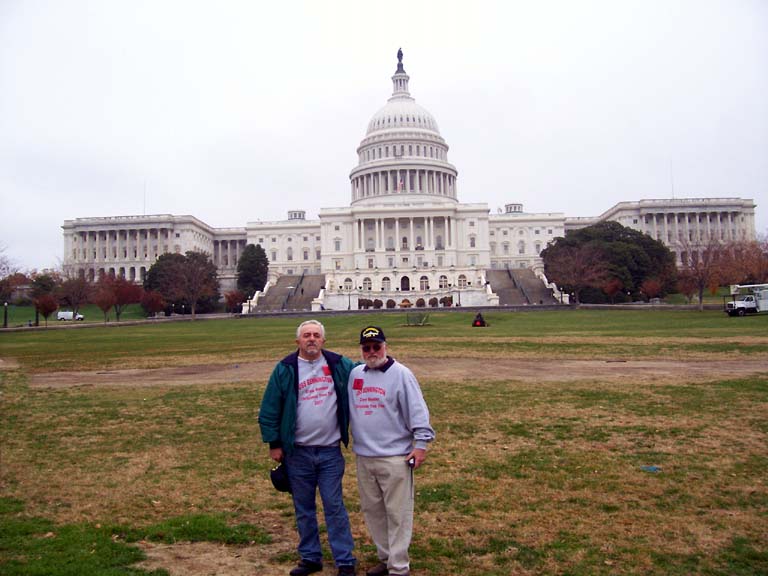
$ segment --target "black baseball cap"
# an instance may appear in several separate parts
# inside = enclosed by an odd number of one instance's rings
[[[361,331],[360,336],[360,345],[367,341],[386,342],[386,338],[383,331],[380,327],[374,326],[368,326]]]
[[[283,492],[292,492],[286,467],[280,463],[270,471],[270,478],[272,483],[276,490]]]

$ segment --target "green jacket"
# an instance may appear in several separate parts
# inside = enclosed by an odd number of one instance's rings
[[[283,448],[284,452],[289,454],[293,452],[295,435],[298,395],[298,351],[283,358],[275,367],[270,377],[262,399],[258,420],[263,441],[269,443],[270,448]],[[342,441],[347,447],[349,439],[349,422],[348,385],[349,373],[356,364],[349,359],[333,352],[321,350],[331,371],[337,400],[337,416]]]

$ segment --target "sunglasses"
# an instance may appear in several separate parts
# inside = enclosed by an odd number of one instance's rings
[[[379,343],[376,343],[372,344],[363,344],[361,347],[363,352],[366,353],[370,352],[372,350],[376,352],[380,351],[382,347],[383,346]]]

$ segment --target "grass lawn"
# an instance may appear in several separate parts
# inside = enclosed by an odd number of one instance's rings
[[[330,348],[356,357],[358,331],[367,323],[382,325],[398,358],[461,362],[477,367],[475,378],[457,378],[427,367],[418,373],[438,436],[425,466],[418,471],[412,568],[419,575],[597,574],[752,575],[768,574],[768,317],[730,318],[719,312],[565,310],[556,312],[488,313],[489,329],[470,329],[471,313],[433,313],[427,327],[405,327],[405,314],[324,317]],[[1,372],[0,443],[0,574],[164,574],[133,566],[144,555],[139,543],[194,541],[222,543],[219,548],[273,567],[260,573],[283,574],[297,558],[290,500],[272,489],[267,477],[270,464],[255,421],[265,380],[223,382],[215,385],[143,384],[140,377],[131,385],[48,388],[30,385],[36,375],[54,371],[107,370],[275,360],[291,350],[298,318],[262,318],[0,334],[0,358],[15,367]],[[749,376],[671,377],[534,379],[494,372],[494,359],[515,358],[539,362],[543,374],[573,360],[703,362],[765,361],[764,368]],[[359,509],[353,456],[349,450],[345,494],[363,567],[376,561]]]

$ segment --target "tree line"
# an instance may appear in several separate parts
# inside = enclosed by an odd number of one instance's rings
[[[709,239],[703,242],[684,240],[680,243],[680,265],[676,265],[676,256],[667,246],[645,234],[615,222],[602,222],[595,225],[567,232],[565,236],[558,238],[541,253],[547,278],[572,295],[575,303],[585,302],[594,303],[653,299],[674,292],[684,294],[690,302],[694,295],[698,297],[699,307],[703,310],[703,295],[708,290],[714,295],[720,286],[731,284],[755,284],[768,282],[768,241],[724,241]]]
[[[67,276],[57,272],[23,274],[15,270],[5,258],[0,261],[3,273],[0,279],[0,301],[7,302],[20,286],[29,286],[31,303],[46,322],[52,313],[61,307],[70,308],[75,316],[84,304],[94,304],[103,312],[105,323],[112,311],[118,322],[127,305],[140,304],[147,315],[179,313],[189,313],[194,320],[196,314],[212,312],[216,309],[221,298],[217,269],[207,254],[195,251],[189,251],[184,254],[169,253],[161,255],[149,269],[142,284],[138,284],[120,275],[102,273],[92,282],[83,275]],[[263,248],[250,244],[244,250],[237,266],[237,289],[224,293],[226,311],[238,311],[241,304],[258,290],[262,290],[267,280],[268,262]]]

